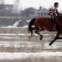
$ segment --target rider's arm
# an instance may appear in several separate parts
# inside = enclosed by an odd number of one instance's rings
[[[53,13],[53,9],[51,9],[53,8],[49,9],[48,15],[51,15]]]

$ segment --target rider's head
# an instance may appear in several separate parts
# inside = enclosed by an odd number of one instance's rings
[[[60,3],[56,2],[54,4],[55,9],[56,8],[58,8],[58,4]]]

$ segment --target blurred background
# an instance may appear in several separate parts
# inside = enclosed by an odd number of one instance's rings
[[[39,1],[33,0],[32,1],[26,0],[21,1],[23,0],[0,0],[0,27],[8,27],[6,26],[11,27],[18,27],[27,26],[28,25],[30,20],[34,18],[41,17],[41,16],[46,17],[50,17],[48,15],[48,11],[49,7],[53,6],[54,2],[57,1],[60,3],[61,2],[62,2],[61,0],[60,2],[57,0],[50,2],[52,1],[47,0],[47,2],[44,1],[46,0],[41,1],[43,0],[37,0]],[[62,14],[61,8],[60,6],[59,10]]]

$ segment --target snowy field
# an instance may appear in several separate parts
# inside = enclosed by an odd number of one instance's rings
[[[57,56],[62,57],[62,52],[50,52],[45,51],[41,52],[32,53],[22,52],[16,52],[12,53],[8,52],[0,52],[0,59],[4,60],[5,59],[10,59],[8,60],[17,59],[25,59],[30,57],[33,58],[31,57],[38,58],[49,58],[51,56],[52,57],[56,57]]]
[[[16,28],[12,27],[14,28],[9,27],[11,28],[5,27],[7,28],[2,27],[4,28],[0,28],[0,62],[62,62],[62,58],[61,60],[62,56],[62,40],[58,40],[51,46],[49,46],[49,42],[53,39],[54,39],[56,32],[48,32],[46,31],[42,32],[42,33],[44,37],[42,41],[39,40],[39,36],[38,35],[34,35],[30,40],[29,37],[30,34],[28,34],[27,29],[23,27],[24,28],[18,27],[20,28]]]

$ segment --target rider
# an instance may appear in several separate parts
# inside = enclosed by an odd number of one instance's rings
[[[49,11],[48,15],[51,16],[53,24],[53,29],[55,30],[59,28],[57,28],[58,26],[58,22],[59,24],[58,20],[58,16],[62,16],[61,15],[58,11],[58,4],[60,3],[56,2],[54,4],[54,8],[50,8]]]
[[[51,17],[54,21],[56,24],[58,21],[57,16],[59,15],[58,8],[58,2],[55,2],[54,4],[54,8],[50,8],[49,11],[48,15],[51,16]]]

